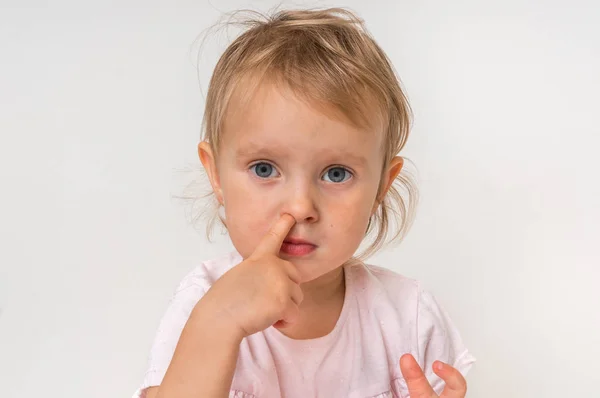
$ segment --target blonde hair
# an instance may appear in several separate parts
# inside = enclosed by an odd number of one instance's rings
[[[410,130],[411,110],[390,60],[366,30],[363,21],[350,11],[340,8],[277,11],[268,15],[246,10],[247,16],[232,22],[241,13],[237,11],[227,23],[239,25],[246,29],[228,47],[218,61],[211,78],[206,99],[202,139],[209,143],[214,154],[218,156],[221,135],[232,98],[247,104],[258,87],[266,81],[284,84],[296,94],[310,102],[325,105],[342,113],[350,122],[361,127],[368,126],[382,128],[385,135],[383,151],[384,159],[382,173],[389,167],[390,162],[404,147]],[[385,244],[403,238],[412,224],[418,193],[414,179],[404,168],[383,198],[380,194],[384,187],[382,181],[376,199],[381,203],[369,221],[366,238],[376,231],[375,238],[359,258],[365,258],[379,250]],[[217,217],[225,227],[224,219],[218,214],[219,206],[212,191],[206,196],[213,196],[214,211],[206,227],[209,240]],[[395,229],[389,225],[396,222]]]

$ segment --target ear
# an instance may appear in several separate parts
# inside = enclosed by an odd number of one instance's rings
[[[377,197],[372,210],[372,214],[376,211],[379,205],[383,200],[388,191],[398,175],[399,175],[403,167],[404,163],[404,159],[400,156],[396,156],[391,160],[387,169],[383,175],[380,185],[382,188]]]
[[[198,144],[198,155],[201,162],[207,173],[210,183],[218,201],[223,206],[223,195],[217,170],[215,157],[211,147],[207,142],[203,141]]]

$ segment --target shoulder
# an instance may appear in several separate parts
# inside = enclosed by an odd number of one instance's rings
[[[210,288],[223,274],[236,265],[242,260],[241,256],[234,251],[218,258],[200,263],[184,276],[178,285],[169,302],[168,308],[163,316],[159,329],[159,333],[165,330],[170,331],[175,330],[179,332],[195,305]]]
[[[419,281],[405,276],[387,268],[371,264],[359,263],[352,266],[352,281],[358,294],[363,295],[362,299],[372,311],[382,307],[392,309],[401,316],[402,321],[413,323],[419,328],[419,333],[424,333],[428,330],[434,329],[440,333],[444,333],[447,328],[452,329],[451,320],[443,307],[429,290],[425,289]]]
[[[159,332],[165,328],[170,331],[175,324],[177,329],[181,328],[187,319],[196,304],[210,288],[223,274],[243,260],[237,252],[232,252],[211,260],[205,261],[195,266],[185,275],[176,288],[171,298],[167,309],[164,315],[159,328]]]
[[[196,266],[186,274],[179,284],[170,300],[167,308],[162,317],[155,335],[150,354],[148,367],[141,389],[160,384],[173,355],[181,333],[193,309],[197,303],[211,287],[214,282],[230,269],[243,260],[238,253],[233,252],[215,259],[203,262]]]
[[[359,291],[368,291],[370,296],[375,299],[375,297],[380,304],[384,298],[396,306],[401,306],[405,311],[409,307],[415,310],[415,315],[422,316],[441,316],[444,311],[432,293],[424,287],[421,282],[384,267],[365,263],[358,262],[352,265],[352,281]]]
[[[376,281],[379,285],[387,290],[391,288],[395,289],[399,286],[413,290],[418,287],[418,282],[414,279],[405,276],[392,270],[374,264],[362,263],[362,267],[360,267],[364,277],[370,278],[372,281]]]
[[[351,272],[352,282],[358,294],[363,294],[371,306],[380,305],[384,303],[388,303],[392,305],[406,310],[410,307],[416,309],[422,290],[420,283],[416,280],[405,276],[389,269],[376,265],[358,262],[351,265]]]
[[[242,261],[242,257],[237,252],[233,251],[217,258],[203,262],[194,267],[182,280],[174,293],[176,294],[190,288],[202,289],[205,292],[226,272]]]

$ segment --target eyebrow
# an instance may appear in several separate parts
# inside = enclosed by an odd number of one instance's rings
[[[286,153],[294,150],[288,146],[274,145],[268,146],[261,146],[254,143],[250,143],[236,150],[236,157],[259,157],[274,158],[282,156],[286,157]],[[341,159],[345,162],[349,162],[352,164],[357,164],[363,166],[367,164],[367,159],[363,156],[344,151],[340,151],[330,148],[328,148],[314,153],[319,157]]]
[[[235,154],[237,158],[242,157],[254,157],[258,156],[263,157],[263,156],[270,157],[275,157],[283,153],[284,155],[286,151],[286,147],[280,146],[270,147],[262,146],[252,143],[237,149]]]

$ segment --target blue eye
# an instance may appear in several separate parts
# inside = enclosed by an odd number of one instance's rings
[[[276,176],[277,175],[272,175],[273,173],[277,174],[276,170],[271,164],[263,162],[260,162],[255,164],[251,166],[251,170],[253,170],[254,174],[261,178],[265,178],[264,179]]]
[[[332,167],[325,173],[323,177],[326,181],[336,183],[340,183],[346,181],[353,176],[350,171],[343,167]]]

